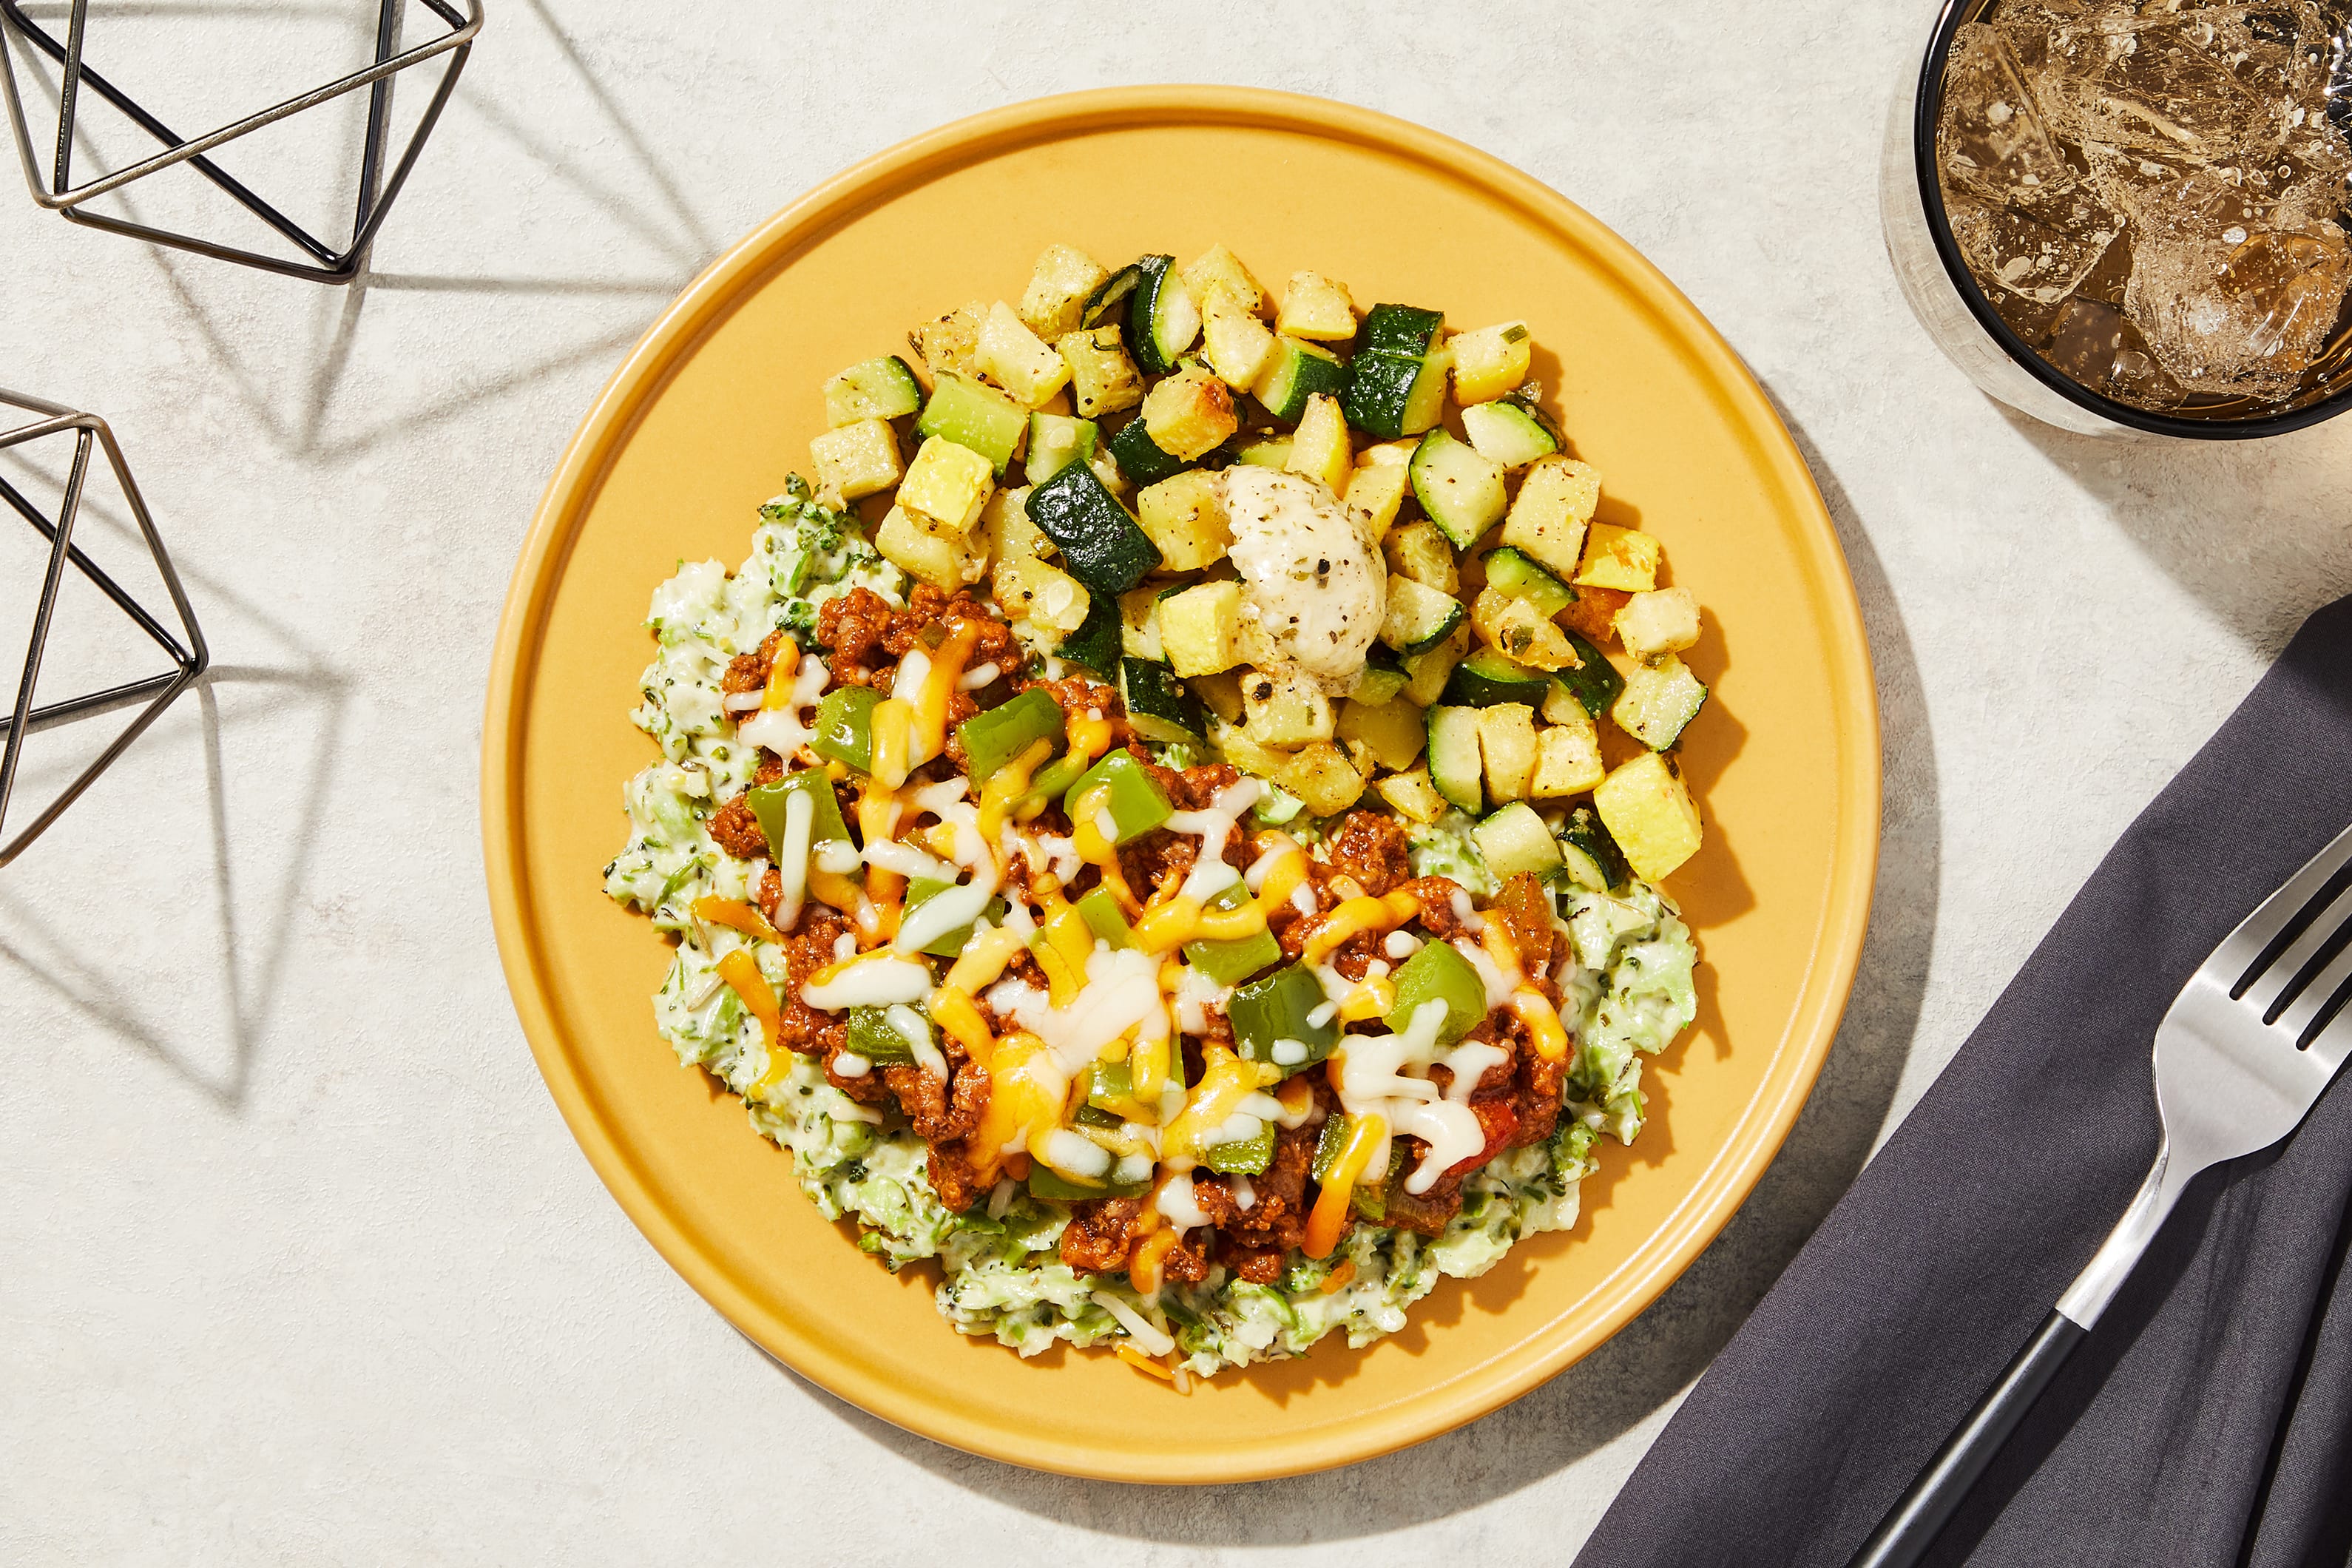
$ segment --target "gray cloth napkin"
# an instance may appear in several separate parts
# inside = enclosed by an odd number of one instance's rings
[[[2352,819],[2352,598],[2313,616],[2238,711],[2126,833],[1989,1015],[1703,1377],[1633,1476],[1577,1561],[1578,1568],[1842,1565],[2084,1265],[2142,1179],[2158,1139],[2149,1058],[2153,1032],[2179,987],[2221,936]],[[2352,1075],[2347,1075],[2286,1143],[2206,1174],[2193,1184],[2143,1264],[1940,1539],[1929,1563],[2049,1568],[2206,1564],[2285,1568],[2352,1562]]]

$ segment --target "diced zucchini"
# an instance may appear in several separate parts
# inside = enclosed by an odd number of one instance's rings
[[[1216,474],[1192,468],[1140,489],[1136,498],[1138,521],[1161,552],[1165,569],[1173,572],[1198,571],[1223,558],[1231,548],[1232,537],[1222,498],[1222,487]]]
[[[1249,440],[1240,445],[1234,453],[1234,461],[1244,465],[1282,469],[1286,467],[1293,444],[1293,437],[1282,436]]]
[[[1347,810],[1360,799],[1366,784],[1363,776],[1339,748],[1327,741],[1309,743],[1301,749],[1276,773],[1273,782],[1299,799],[1315,816],[1332,816]]]
[[[1002,391],[964,376],[943,374],[939,379],[915,426],[918,435],[925,438],[940,437],[984,457],[995,475],[1003,475],[1028,428],[1028,411]]]
[[[1511,321],[1454,335],[1449,345],[1454,350],[1453,389],[1455,403],[1467,406],[1497,398],[1519,386],[1526,380],[1531,364],[1532,338],[1524,321]]]
[[[1450,804],[1435,790],[1426,768],[1416,768],[1408,772],[1392,774],[1374,781],[1373,787],[1399,814],[1412,821],[1423,824],[1434,823],[1446,813]]]
[[[987,308],[983,302],[975,300],[911,330],[908,340],[936,383],[941,378],[951,375],[971,379],[977,376],[976,352],[981,321]]]
[[[1122,326],[1127,318],[1129,304],[1132,295],[1144,278],[1140,263],[1130,263],[1105,278],[1086,299],[1081,308],[1078,326],[1082,330],[1092,330],[1107,325]]]
[[[1412,767],[1425,745],[1426,722],[1422,710],[1398,698],[1376,703],[1352,698],[1341,705],[1335,725],[1335,737],[1345,742],[1360,742],[1367,746],[1381,767],[1395,773]]]
[[[1556,839],[1542,819],[1526,804],[1515,801],[1488,816],[1473,829],[1472,835],[1488,868],[1500,880],[1526,873],[1549,879],[1560,869],[1561,858]]]
[[[1462,623],[1464,612],[1459,600],[1401,575],[1391,574],[1388,581],[1385,620],[1379,635],[1381,642],[1402,655],[1418,654],[1441,643]]]
[[[1031,489],[1026,510],[1031,520],[1059,549],[1067,571],[1092,592],[1118,595],[1130,589],[1162,563],[1159,551],[1131,515],[1104,486],[1088,465],[1074,464]]]
[[[1254,308],[1222,283],[1211,286],[1202,298],[1203,351],[1209,363],[1222,379],[1235,391],[1248,391],[1263,374],[1276,347],[1275,335],[1255,312]]]
[[[1094,457],[1099,439],[1099,426],[1092,420],[1044,413],[1033,413],[1029,418],[1028,442],[1024,460],[1024,471],[1033,484],[1050,478],[1073,463],[1086,463]]]
[[[1142,377],[1127,352],[1118,326],[1105,324],[1066,334],[1055,341],[1055,347],[1071,371],[1071,399],[1076,415],[1090,418],[1132,407],[1141,402],[1145,392]]]
[[[1279,750],[1333,739],[1336,718],[1328,697],[1314,681],[1303,675],[1286,669],[1275,672],[1254,669],[1244,676],[1242,685],[1245,716],[1243,729],[1247,738],[1261,745]]]
[[[1453,670],[1474,646],[1470,628],[1463,626],[1439,645],[1417,655],[1400,658],[1409,678],[1402,694],[1407,700],[1425,708],[1437,703]]]
[[[1532,706],[1509,702],[1477,710],[1479,741],[1488,796],[1496,801],[1526,799],[1533,777],[1538,752]]]
[[[1467,549],[1505,516],[1508,500],[1503,468],[1440,427],[1430,430],[1423,438],[1409,467],[1414,494],[1425,514],[1441,528],[1457,548]]]
[[[1565,583],[1519,549],[1507,545],[1491,552],[1485,558],[1488,586],[1528,601],[1549,618],[1576,601],[1576,594]]]
[[[1532,709],[1540,705],[1552,687],[1549,675],[1518,664],[1491,647],[1481,647],[1455,665],[1441,700],[1447,705],[1481,708],[1507,703],[1523,704]]]
[[[890,419],[915,413],[922,402],[920,386],[910,366],[899,356],[891,355],[861,362],[828,379],[823,389],[829,426],[837,427],[873,418]]]
[[[1020,306],[1020,319],[1036,334],[1049,342],[1080,327],[1085,300],[1110,277],[1107,270],[1088,254],[1071,246],[1052,245],[1039,257]]]
[[[981,325],[974,361],[982,374],[1027,408],[1035,409],[1052,398],[1069,381],[1069,367],[1057,353],[1028,328],[1009,304],[1000,300],[992,305]]]
[[[1388,353],[1416,358],[1427,352],[1443,330],[1443,311],[1393,303],[1379,303],[1364,314],[1358,334],[1357,353]]]
[[[811,459],[817,471],[820,489],[845,503],[887,489],[899,481],[903,469],[895,433],[887,418],[874,417],[835,426],[810,442]]]
[[[1443,314],[1413,307],[1384,304],[1375,306],[1363,321],[1358,353],[1351,363],[1344,411],[1351,426],[1387,438],[1420,434],[1434,426],[1442,415],[1451,354],[1436,342]]]
[[[1547,671],[1576,667],[1580,658],[1569,639],[1569,634],[1531,603],[1490,586],[1481,591],[1472,605],[1471,620],[1481,639],[1516,661]]]
[[[1594,808],[1634,874],[1654,885],[1683,865],[1701,847],[1701,820],[1684,784],[1657,752],[1645,752],[1611,772],[1594,792]]]
[[[1157,253],[1139,259],[1141,276],[1128,301],[1127,342],[1137,365],[1149,376],[1173,372],[1180,358],[1197,340],[1202,324],[1199,306],[1174,268],[1172,256]]]
[[[1480,710],[1438,706],[1427,710],[1427,741],[1430,781],[1440,795],[1455,808],[1475,815],[1482,810],[1484,764],[1480,748],[1479,723]]]
[[[1108,594],[1088,595],[1087,614],[1081,623],[1063,637],[1055,651],[1066,660],[1078,664],[1114,683],[1119,679],[1121,657],[1121,623],[1115,598]]]
[[[1119,596],[1122,626],[1121,652],[1128,656],[1164,663],[1166,658],[1162,645],[1157,612],[1159,599],[1167,596],[1167,592],[1149,585],[1134,589]]]
[[[1456,557],[1452,543],[1436,525],[1423,518],[1396,527],[1383,542],[1383,550],[1391,572],[1452,597],[1459,595],[1459,576]]]
[[[1182,280],[1194,298],[1204,301],[1213,289],[1224,288],[1252,313],[1261,313],[1265,307],[1265,290],[1238,257],[1221,242],[1181,269]]]
[[[1321,482],[1338,499],[1345,490],[1353,469],[1353,451],[1338,400],[1327,394],[1308,398],[1298,423],[1286,467],[1288,472],[1302,474]]]
[[[1687,649],[1697,642],[1700,633],[1700,611],[1696,598],[1687,588],[1675,587],[1633,594],[1613,616],[1612,625],[1623,647],[1637,658],[1650,658]]]
[[[1376,542],[1384,542],[1391,528],[1411,482],[1406,466],[1395,464],[1365,465],[1359,461],[1352,474],[1348,478],[1344,496],[1348,511],[1370,539]]]
[[[1108,441],[1107,451],[1127,479],[1139,486],[1150,486],[1185,469],[1192,465],[1158,446],[1141,417],[1129,421]]]
[[[984,542],[977,536],[968,537],[938,532],[912,520],[901,507],[893,506],[876,531],[875,542],[877,552],[918,579],[948,592],[978,581],[985,569],[987,558]]]
[[[1507,470],[1523,467],[1559,451],[1561,442],[1558,429],[1534,407],[1508,398],[1473,404],[1463,409],[1463,425],[1471,443],[1478,451]]]
[[[1671,748],[1706,701],[1708,691],[1673,652],[1636,667],[1625,679],[1623,689],[1609,710],[1620,728],[1655,752]]]
[[[1200,584],[1160,600],[1158,615],[1162,647],[1175,674],[1187,679],[1233,668],[1240,660],[1240,584],[1228,580]]]
[[[1581,794],[1596,786],[1605,773],[1595,726],[1580,709],[1569,704],[1580,724],[1552,725],[1538,731],[1538,761],[1529,793],[1534,799],[1557,799]]]
[[[996,602],[1010,620],[1025,621],[1059,642],[1078,632],[1091,616],[1093,596],[1083,584],[1057,567],[1032,557],[1015,557],[998,561],[990,579]]]
[[[1589,715],[1595,718],[1611,708],[1624,687],[1624,681],[1604,654],[1579,634],[1562,627],[1560,631],[1576,655],[1578,663],[1553,671],[1553,677],[1582,707]]]
[[[1365,663],[1352,694],[1355,700],[1370,704],[1383,703],[1401,693],[1409,677],[1393,652],[1376,641],[1367,647]]]
[[[1254,396],[1274,419],[1295,424],[1304,413],[1310,396],[1337,395],[1344,390],[1348,377],[1347,367],[1325,348],[1291,337],[1277,337],[1262,373],[1251,389]]]
[[[994,488],[988,456],[943,435],[931,435],[924,441],[898,487],[895,508],[931,531],[949,534],[960,539],[969,535]]]
[[[1276,330],[1285,336],[1323,342],[1352,340],[1358,328],[1351,295],[1343,284],[1309,269],[1295,272],[1288,279],[1277,314]]]
[[[1574,459],[1557,455],[1541,458],[1528,468],[1512,502],[1501,537],[1504,544],[1520,550],[1563,581],[1575,577],[1580,566],[1587,526],[1598,503],[1601,483],[1599,471]]]
[[[1573,885],[1594,892],[1606,892],[1624,883],[1629,870],[1623,854],[1591,806],[1574,806],[1563,822],[1558,834],[1565,879]]]
[[[1119,661],[1123,700],[1134,731],[1146,741],[1157,743],[1199,742],[1206,733],[1205,718],[1201,703],[1177,679],[1168,665],[1129,656]]]
[[[1228,669],[1189,678],[1186,684],[1201,699],[1211,712],[1226,724],[1238,726],[1244,715],[1244,705],[1242,694],[1242,677],[1239,671]]]
[[[1231,393],[1223,381],[1201,367],[1189,367],[1157,383],[1148,391],[1139,420],[1155,446],[1163,452],[1186,463],[1196,461],[1224,442],[1238,428]]]
[[[1581,565],[1574,579],[1575,584],[1633,593],[1652,591],[1655,585],[1655,575],[1662,558],[1662,543],[1654,537],[1633,529],[1595,522],[1589,529]]]

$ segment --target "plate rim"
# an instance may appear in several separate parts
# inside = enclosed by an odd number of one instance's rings
[[[947,122],[851,164],[788,204],[720,254],[662,310],[607,379],[564,448],[535,509],[499,617],[487,682],[481,761],[482,851],[492,922],[508,991],[543,1083],[600,1181],[664,1260],[748,1340],[793,1371],[866,1412],[933,1441],[1003,1463],[1087,1479],[1168,1485],[1264,1480],[1360,1462],[1442,1435],[1518,1398],[1604,1343],[1684,1273],[1743,1205],[1784,1142],[1826,1059],[1850,994],[1871,911],[1883,812],[1880,724],[1872,660],[1851,568],[1821,492],[1778,411],[1738,353],[1664,274],[1622,237],[1559,192],[1491,154],[1431,129],[1346,102],[1269,89],[1158,84],[1090,89],[1024,100]],[[1759,455],[1794,497],[1810,500],[1815,526],[1801,533],[1830,643],[1833,731],[1850,741],[1837,772],[1843,798],[1820,922],[1794,1009],[1755,1093],[1683,1201],[1633,1258],[1594,1283],[1602,1309],[1574,1331],[1527,1336],[1410,1401],[1377,1407],[1344,1426],[1201,1457],[1154,1456],[1150,1467],[1029,1432],[1022,1452],[1008,1452],[995,1425],[939,1404],[880,1369],[833,1352],[822,1339],[776,1317],[697,1243],[603,1119],[558,1022],[525,871],[521,744],[542,632],[574,535],[636,419],[702,334],[734,308],[740,289],[864,207],[941,170],[1036,142],[1164,122],[1272,128],[1361,145],[1424,164],[1501,201],[1614,268],[1743,412]]]

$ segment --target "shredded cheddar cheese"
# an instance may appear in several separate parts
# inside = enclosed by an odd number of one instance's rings
[[[708,894],[696,900],[691,908],[697,920],[733,929],[748,936],[770,942],[781,942],[782,936],[756,907],[742,901]]]
[[[1360,1116],[1351,1125],[1348,1138],[1323,1183],[1308,1219],[1301,1247],[1306,1256],[1316,1260],[1328,1257],[1346,1227],[1353,1189],[1373,1154],[1387,1138],[1387,1128],[1381,1116]]]

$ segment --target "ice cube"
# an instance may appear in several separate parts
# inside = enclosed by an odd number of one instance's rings
[[[2178,407],[2185,398],[2182,388],[2150,357],[2142,335],[2128,319],[2111,305],[2078,297],[2065,300],[2055,316],[2042,357],[2063,374],[2093,390],[2146,408],[2159,410]]]
[[[1947,209],[1956,241],[1976,279],[2041,304],[2054,304],[2071,294],[2094,268],[2122,226],[2088,186],[2078,186],[2067,198],[2030,210],[1992,205],[1962,193],[1948,194]]]
[[[2094,185],[2139,237],[2225,237],[2233,229],[2297,227],[2331,215],[2339,204],[2342,180],[2296,166],[2210,165],[2184,157],[2126,151],[2095,143],[2084,149]],[[2246,237],[2242,231],[2230,239],[2233,245]]]
[[[2282,145],[2292,126],[2292,106],[2275,92],[2258,92],[2236,74],[2233,63],[2243,52],[2249,7],[2219,5],[2147,16],[2102,15],[2055,28],[2029,79],[2045,116],[2060,136],[2126,149],[2188,156],[2214,163],[2266,153]]]
[[[2210,393],[2272,397],[2285,396],[2321,353],[2352,288],[2352,249],[2336,226],[2322,221],[2299,227],[2252,230],[2236,244],[2218,236],[2179,238],[2144,235],[2137,239],[2124,307],[2164,369],[2187,387]]]
[[[1956,31],[1947,64],[1937,153],[1946,184],[1968,190],[1996,205],[2031,205],[2037,199],[2063,195],[2076,184],[2076,176],[2049,134],[2005,33],[1990,26],[1969,23]]]

